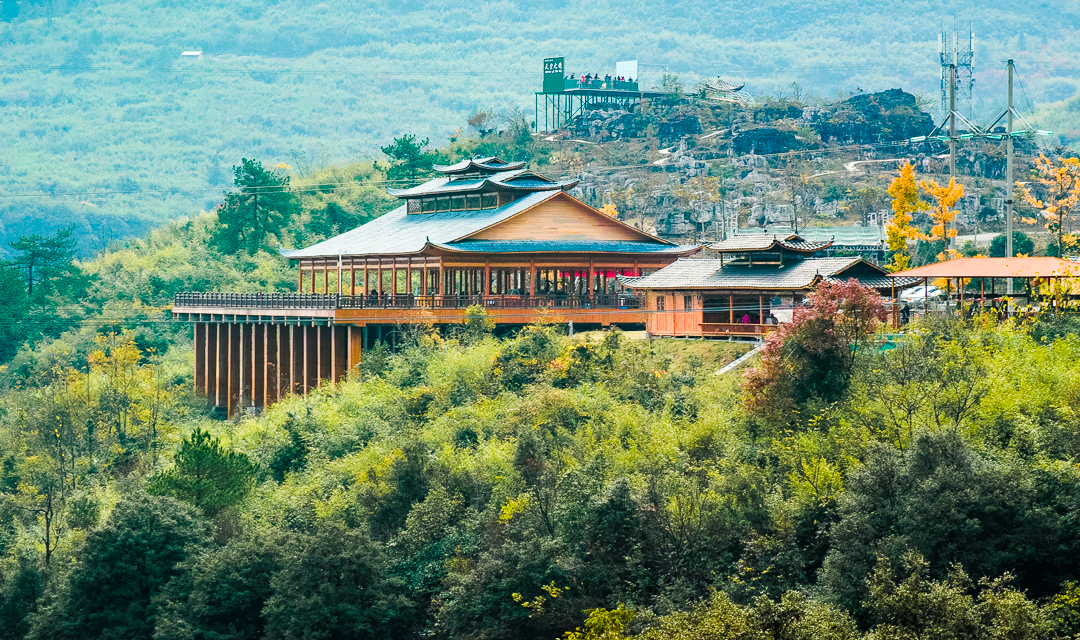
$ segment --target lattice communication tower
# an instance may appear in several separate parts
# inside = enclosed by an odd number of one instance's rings
[[[948,115],[949,109],[949,66],[956,65],[955,86],[958,102],[965,100],[969,116],[971,112],[974,80],[973,75],[974,42],[974,33],[969,30],[968,38],[964,41],[960,40],[958,32],[949,33],[943,30],[939,35],[939,53],[941,69],[941,113]]]

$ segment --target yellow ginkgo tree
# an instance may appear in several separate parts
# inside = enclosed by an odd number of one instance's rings
[[[890,261],[886,266],[889,271],[898,272],[908,268],[911,258],[908,248],[909,240],[919,239],[920,233],[911,224],[915,214],[926,210],[928,204],[919,197],[918,185],[914,177],[914,166],[908,162],[900,167],[900,175],[893,180],[888,189],[889,195],[893,197],[892,204],[893,216],[886,224],[887,249],[892,253]]]
[[[934,224],[929,234],[920,234],[920,238],[927,241],[934,241],[940,239],[945,241],[945,249],[936,257],[939,262],[956,258],[956,251],[948,247],[949,240],[957,235],[957,229],[949,228],[949,224],[955,220],[959,211],[953,208],[964,195],[964,186],[951,177],[948,185],[939,185],[934,181],[920,181],[920,186],[934,202],[928,212]]]
[[[1032,181],[1040,186],[1041,198],[1031,189],[1031,185],[1018,183],[1020,193],[1024,201],[1038,212],[1045,221],[1045,227],[1057,239],[1058,255],[1064,255],[1066,249],[1080,244],[1080,236],[1072,231],[1074,214],[1080,202],[1080,159],[1059,157],[1056,163],[1041,153],[1032,171]]]

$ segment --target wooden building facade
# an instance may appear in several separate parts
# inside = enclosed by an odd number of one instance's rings
[[[324,380],[337,381],[360,362],[362,350],[394,334],[400,326],[419,322],[441,324],[463,323],[468,306],[479,305],[501,326],[526,325],[547,314],[582,327],[645,327],[647,314],[639,298],[625,286],[624,279],[646,276],[699,249],[695,246],[677,246],[625,224],[589,206],[567,193],[578,181],[555,181],[498,158],[477,158],[435,168],[442,175],[414,188],[388,191],[403,201],[401,206],[360,227],[301,250],[282,252],[297,265],[298,294],[237,294],[195,291],[176,295],[173,317],[195,323],[195,389],[233,416],[238,408],[264,406],[290,393],[305,393]]]
[[[852,278],[884,295],[895,295],[896,287],[907,287],[919,282],[919,278],[901,279],[890,278],[885,270],[859,257],[819,257],[831,246],[829,241],[809,242],[794,233],[781,236],[768,236],[761,234],[738,236],[707,246],[720,256],[716,259],[681,259],[653,274],[624,280],[638,295],[648,311],[646,323],[647,331],[656,336],[700,337],[719,336],[760,337],[782,322],[790,322],[794,310],[821,281],[845,281]]]

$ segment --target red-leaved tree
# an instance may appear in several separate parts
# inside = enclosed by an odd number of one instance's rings
[[[777,330],[767,336],[758,365],[745,373],[743,388],[744,398],[750,413],[769,421],[790,422],[800,408],[810,400],[826,404],[839,400],[847,390],[857,351],[875,331],[878,323],[886,320],[886,311],[881,297],[873,290],[860,285],[854,278],[842,283],[822,282],[816,290],[807,296],[807,305],[794,310],[792,322],[780,325]]]

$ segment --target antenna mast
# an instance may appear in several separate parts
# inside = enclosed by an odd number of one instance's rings
[[[1014,64],[1011,58],[1007,63],[1008,80],[1007,91],[1007,134],[1006,139],[1007,153],[1006,204],[1006,257],[1013,257],[1013,200],[1014,178],[1014,152],[1013,129],[1013,78]],[[1013,278],[1006,279],[1007,287],[1007,293],[1010,297],[1013,293]]]

